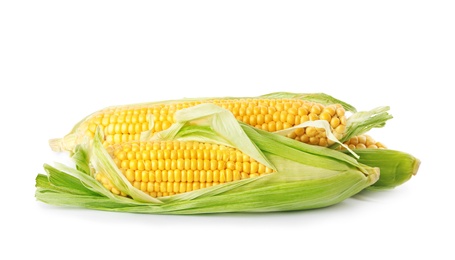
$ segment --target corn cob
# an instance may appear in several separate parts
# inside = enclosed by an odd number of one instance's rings
[[[234,148],[215,144],[188,141],[184,142],[174,141],[149,141],[145,142],[133,141],[115,145],[107,146],[107,151],[123,174],[134,187],[154,197],[169,196],[233,181],[261,176],[274,171]],[[97,173],[95,177],[109,190],[115,194],[126,196],[126,194],[120,192],[118,188],[114,187],[107,177],[102,173]]]
[[[110,107],[99,111],[89,116],[76,125],[72,132],[63,138],[50,140],[50,146],[54,151],[73,150],[77,144],[81,143],[85,135],[93,139],[96,128],[100,127],[104,134],[103,144],[106,146],[134,140],[141,140],[141,134],[147,133],[150,137],[153,133],[168,129],[175,121],[174,115],[176,111],[203,103],[211,103],[229,110],[238,120],[262,130],[271,132],[278,131],[292,127],[308,121],[323,120],[327,121],[333,134],[339,139],[343,138],[346,128],[346,119],[345,110],[341,104],[326,105],[295,98],[241,98],[237,99],[227,98],[225,99],[209,99],[174,101],[146,104]],[[326,137],[325,129],[312,127],[297,128],[286,136],[307,143],[322,146],[327,146],[334,143]]]

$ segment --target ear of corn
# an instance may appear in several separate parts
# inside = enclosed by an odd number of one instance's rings
[[[150,141],[146,142],[133,141],[125,143],[109,146],[107,150],[121,172],[135,188],[155,197],[169,196],[233,181],[265,175],[273,172],[273,170],[251,158],[247,155],[234,148],[216,144],[193,141]],[[101,173],[97,173],[96,179],[102,182],[104,186],[116,194],[124,194],[112,185],[107,177]]]
[[[37,177],[36,199],[52,204],[83,207],[105,210],[165,214],[191,214],[225,212],[256,212],[297,210],[323,207],[335,204],[355,194],[376,182],[379,177],[379,169],[362,164],[352,157],[335,150],[306,144],[278,135],[261,130],[239,122],[227,111],[216,113],[209,112],[220,108],[207,105],[187,109],[176,116],[177,122],[165,131],[160,132],[144,143],[143,147],[156,142],[205,142],[234,148],[274,171],[269,174],[242,179],[173,195],[154,198],[135,186],[118,167],[119,162],[115,160],[114,151],[103,145],[102,132],[96,133],[92,146],[79,146],[80,151],[73,155],[80,158],[76,161],[80,165],[79,170],[60,165],[55,167],[45,166],[48,176],[41,175]],[[96,179],[97,174],[102,174],[121,194],[115,194]],[[69,180],[64,182],[55,182],[54,174]],[[83,157],[89,158],[93,169],[86,173],[88,163]]]
[[[295,128],[294,126],[307,122],[313,122],[318,120],[327,121],[331,131],[338,139],[343,138],[346,128],[347,119],[345,107],[351,111],[355,110],[352,106],[328,95],[320,93],[313,94],[272,93],[264,96],[245,98],[208,98],[175,100],[140,104],[109,107],[96,112],[81,120],[66,137],[50,140],[50,146],[55,151],[73,151],[76,146],[81,143],[84,137],[93,138],[96,128],[100,127],[103,133],[103,144],[108,145],[135,140],[148,139],[155,133],[166,129],[175,122],[174,112],[203,103],[215,104],[228,110],[240,121],[260,129],[273,132],[294,127],[292,131],[288,131],[288,137],[313,145],[326,146],[333,144],[331,140],[326,138],[326,130],[311,126]]]

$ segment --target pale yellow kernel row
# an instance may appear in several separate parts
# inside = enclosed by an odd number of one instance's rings
[[[149,171],[145,170],[141,171],[140,170],[121,169],[121,171],[130,182],[138,181],[149,182],[181,182],[218,182],[223,183],[243,179],[253,175],[259,175],[272,173],[271,169],[260,172],[247,172],[240,170],[233,169],[219,170],[153,170]]]
[[[208,172],[205,178],[205,173],[201,173],[200,177],[190,177],[184,181],[179,181],[171,179],[167,180],[155,180],[151,179],[147,180],[129,180],[132,185],[136,188],[154,197],[167,196],[213,186],[233,181],[262,176],[269,173],[257,174],[247,174],[234,171],[228,174],[224,178],[221,173],[218,178],[215,173],[212,177]],[[126,194],[120,191],[112,185],[108,178],[102,173],[98,173],[95,179],[102,183],[104,187],[116,195],[127,196]]]
[[[380,142],[375,141],[371,136],[364,134],[363,135],[355,136],[351,138],[347,142],[343,143],[351,149],[386,149],[387,147],[383,144]],[[344,147],[340,146],[339,149],[345,149]]]
[[[130,160],[119,160],[115,158],[114,161],[118,167],[123,169],[140,170],[169,170],[173,169],[184,170],[224,170],[226,169],[243,171],[249,173],[262,173],[267,171],[267,167],[255,161],[246,161],[242,162],[238,161],[211,160],[193,159],[181,159],[173,160],[169,159],[159,160],[138,160],[134,159]]]

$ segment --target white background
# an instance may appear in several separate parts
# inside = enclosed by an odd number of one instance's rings
[[[453,149],[454,105],[449,90],[455,86],[455,9],[453,1],[149,1],[80,1],[1,1],[0,6],[0,79],[1,190],[0,259],[15,259],[34,255],[38,259],[218,259],[330,259],[454,259],[454,154]],[[42,164],[62,160],[66,157],[50,152],[47,139],[64,136],[83,117],[105,106],[188,97],[227,96],[253,96],[275,91],[325,92],[365,110],[388,104],[394,117],[385,128],[374,130],[371,134],[392,148],[411,153],[423,161],[418,174],[402,186],[385,192],[363,192],[335,206],[323,209],[289,213],[182,216],[141,215],[55,207],[35,201],[35,176],[42,171]]]

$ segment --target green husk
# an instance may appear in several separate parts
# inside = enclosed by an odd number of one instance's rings
[[[368,188],[370,189],[391,189],[403,184],[411,179],[411,177],[417,174],[421,161],[412,155],[404,152],[388,149],[356,149],[353,151],[361,157],[357,160],[361,163],[374,167],[380,167],[380,177],[378,181]],[[343,152],[347,153],[349,152],[345,151]]]
[[[38,175],[36,183],[36,199],[50,204],[90,208],[102,210],[143,213],[166,214],[195,214],[229,212],[262,212],[299,210],[325,207],[341,202],[376,182],[379,177],[379,169],[362,164],[348,155],[328,148],[312,146],[281,136],[263,131],[238,122],[232,114],[214,105],[207,106],[198,106],[183,110],[176,115],[177,123],[153,138],[160,140],[201,140],[224,144],[238,148],[252,157],[276,169],[275,173],[253,178],[231,182],[167,197],[153,198],[133,187],[119,171],[101,143],[101,133],[96,134],[92,146],[80,146],[81,151],[75,161],[78,169],[74,169],[58,165],[54,167],[45,164],[47,182],[44,175]],[[94,172],[85,172],[89,163],[83,158],[88,158],[95,171],[102,172],[107,175],[114,185],[130,197],[123,197],[112,194],[93,178]],[[66,181],[56,181],[54,175],[64,179]],[[216,114],[210,111],[219,110]]]
[[[344,142],[355,136],[363,134],[367,132],[373,128],[380,128],[384,127],[387,121],[394,117],[388,113],[390,107],[386,106],[382,107],[378,107],[369,111],[365,111],[357,112],[350,116],[347,120],[346,131],[343,137],[340,141]],[[336,147],[336,143],[335,145],[332,147]]]

